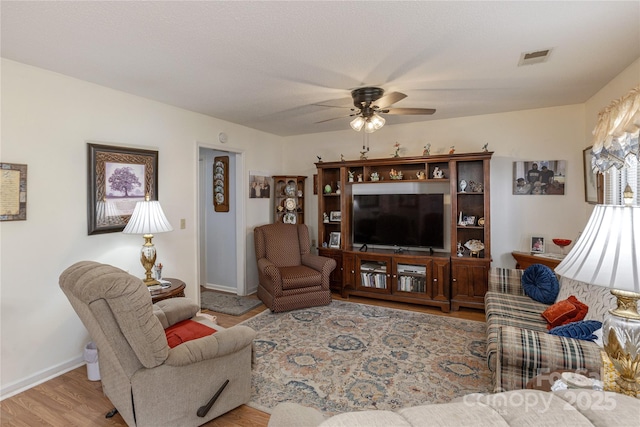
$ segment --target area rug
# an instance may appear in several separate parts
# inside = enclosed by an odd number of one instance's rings
[[[447,402],[454,398],[474,392],[489,392],[491,379],[485,357],[485,323],[440,316],[339,301],[333,301],[330,305],[282,313],[273,313],[268,310],[242,323],[258,331],[254,343],[255,361],[252,373],[252,394],[249,406],[269,413],[280,402],[295,402],[318,409],[327,415],[356,410],[377,409],[392,410],[413,405]]]
[[[201,298],[201,308],[210,310],[221,313],[238,316],[246,313],[252,309],[263,303],[259,300],[254,298],[241,297],[234,295],[225,294],[217,292],[202,290],[200,300]]]

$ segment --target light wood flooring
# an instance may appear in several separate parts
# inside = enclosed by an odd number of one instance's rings
[[[83,366],[0,402],[0,426],[16,426],[23,427],[46,426],[127,426],[119,413],[109,420],[104,415],[114,407],[102,392],[100,383],[87,380],[86,366]],[[266,426],[270,415],[245,405],[243,405],[204,425],[210,427],[251,426]],[[464,309],[446,314],[441,312],[438,308],[357,297],[350,297],[348,301],[408,310],[471,320],[484,321],[484,312],[478,310]],[[266,309],[263,304],[241,316],[233,316],[215,312],[208,312],[217,316],[218,324],[226,328],[233,326],[260,313]],[[334,293],[333,298],[337,300],[346,300]]]

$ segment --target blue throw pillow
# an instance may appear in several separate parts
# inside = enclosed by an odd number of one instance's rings
[[[521,282],[525,294],[536,301],[546,304],[553,304],[555,301],[559,292],[559,284],[556,275],[549,267],[539,264],[533,264],[524,271]]]
[[[592,333],[601,328],[603,323],[593,320],[589,320],[587,321],[580,321],[571,323],[553,328],[549,331],[550,334],[584,340],[593,341],[597,339],[596,335]]]

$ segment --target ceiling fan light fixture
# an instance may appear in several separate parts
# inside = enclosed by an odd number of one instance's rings
[[[363,127],[365,124],[365,120],[362,116],[358,116],[353,120],[349,123],[354,130],[359,132]]]
[[[378,130],[383,127],[386,121],[385,119],[376,113],[373,114],[373,115],[367,118],[365,124],[364,129],[366,133],[372,133]]]

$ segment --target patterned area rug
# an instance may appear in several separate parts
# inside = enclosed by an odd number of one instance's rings
[[[485,323],[461,320],[439,316],[338,301],[333,301],[330,305],[282,313],[272,313],[268,310],[244,322],[258,332],[254,343],[255,357],[252,379],[252,396],[249,406],[268,412],[280,402],[291,401],[319,409],[328,415],[354,410],[377,409],[393,410],[407,406],[430,403],[441,403],[472,392],[489,392],[491,379],[485,357]]]
[[[241,297],[234,295],[225,294],[217,292],[202,290],[201,293],[201,308],[210,310],[226,314],[239,316],[262,304],[260,300],[252,298]]]

